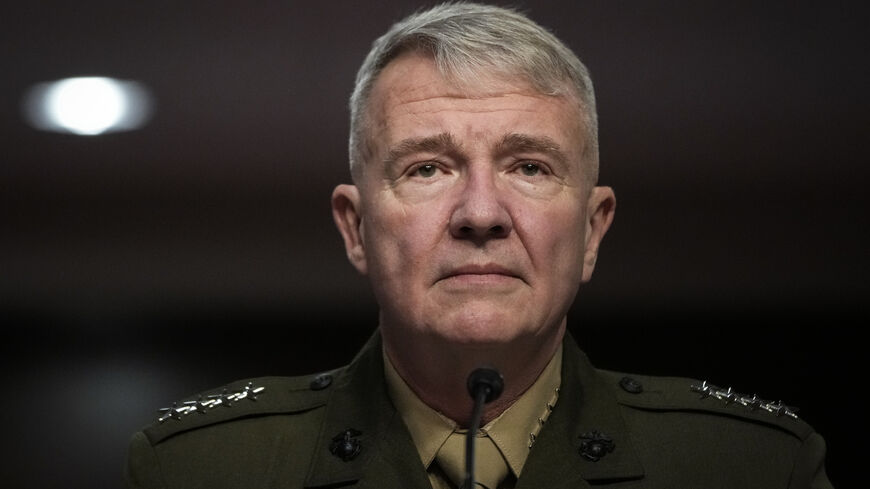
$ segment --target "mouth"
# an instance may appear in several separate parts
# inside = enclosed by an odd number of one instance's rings
[[[451,269],[441,277],[442,281],[461,282],[476,283],[474,284],[496,283],[521,279],[520,275],[508,268],[494,264],[488,264],[486,265],[467,265]]]

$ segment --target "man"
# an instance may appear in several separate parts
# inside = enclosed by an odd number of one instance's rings
[[[628,376],[594,369],[566,334],[566,315],[580,285],[591,278],[599,246],[614,216],[615,196],[610,188],[597,186],[598,158],[595,99],[586,69],[573,53],[542,28],[514,11],[473,4],[446,4],[406,18],[377,40],[360,70],[351,102],[350,162],[354,185],[338,185],[332,196],[333,214],[353,267],[370,278],[380,309],[380,329],[348,367],[316,376],[246,380],[167,408],[158,422],[134,436],[126,476],[131,487],[303,487],[454,488],[463,484],[465,431],[473,408],[466,384],[469,372],[484,364],[502,373],[505,391],[484,409],[482,430],[474,434],[479,486],[488,488],[633,487],[665,488],[830,487],[824,472],[824,442],[786,406],[685,379]]]

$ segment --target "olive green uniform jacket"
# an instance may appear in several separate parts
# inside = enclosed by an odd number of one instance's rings
[[[376,333],[349,366],[317,376],[288,378],[272,377],[240,381],[215,392],[228,402],[157,422],[133,436],[125,475],[130,488],[169,489],[337,488],[410,489],[431,487],[410,435],[386,393],[380,337]],[[824,440],[802,421],[693,392],[689,386],[701,384],[688,379],[636,376],[625,382],[626,375],[594,369],[569,336],[565,341],[560,398],[531,450],[515,489],[551,489],[599,486],[610,488],[710,489],[715,488],[831,488],[824,471]]]

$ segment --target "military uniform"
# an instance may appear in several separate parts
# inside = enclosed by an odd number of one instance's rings
[[[824,440],[785,407],[688,379],[634,376],[594,369],[569,336],[564,344],[560,398],[529,454],[516,489],[605,487],[618,488],[767,488],[831,488],[824,471]],[[287,488],[347,487],[387,489],[430,488],[430,483],[410,436],[386,392],[380,338],[376,333],[348,367],[314,376],[289,378],[274,377],[245,380],[165,409],[161,420],[133,436],[125,475],[131,488]]]

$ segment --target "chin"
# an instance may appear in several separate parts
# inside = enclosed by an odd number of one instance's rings
[[[529,333],[521,325],[517,324],[517,316],[501,312],[496,314],[482,314],[465,310],[463,314],[455,315],[446,314],[440,318],[438,324],[432,324],[430,331],[445,341],[456,344],[472,347],[480,347],[485,348],[508,344]]]

